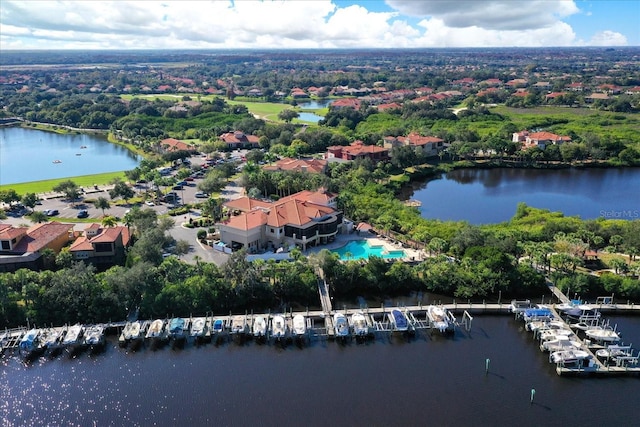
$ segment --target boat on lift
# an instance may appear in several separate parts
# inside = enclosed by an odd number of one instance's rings
[[[600,327],[596,327],[585,331],[585,335],[590,339],[595,341],[599,343],[615,343],[619,342],[621,338],[617,332],[610,328]]]
[[[389,316],[390,320],[392,326],[394,331],[399,332],[404,332],[408,331],[408,327],[409,327],[407,318],[405,314],[401,310],[396,308],[392,310]]]
[[[137,340],[141,338],[141,324],[138,320],[133,322],[127,322],[125,325],[119,338],[119,342],[120,346],[125,347],[130,343]]]
[[[448,310],[442,306],[431,305],[427,307],[426,314],[430,324],[431,328],[438,330],[442,334],[449,334],[454,332],[454,325],[449,314]]]
[[[40,347],[39,340],[40,330],[34,328],[28,331],[21,339],[19,343],[19,354],[26,360],[33,358],[39,354]]]
[[[334,322],[334,330],[336,338],[345,339],[349,334],[349,327],[347,319],[345,315],[341,313],[335,313],[333,318]]]
[[[207,321],[205,317],[197,317],[192,320],[190,327],[190,336],[196,340],[202,339],[206,333],[207,329]]]
[[[253,336],[256,338],[263,338],[267,336],[268,323],[265,317],[259,315],[254,318],[252,328]]]
[[[82,344],[82,338],[84,329],[82,325],[76,324],[67,329],[67,331],[62,342],[63,347],[65,347],[70,354],[75,353]]]
[[[296,338],[302,338],[306,335],[307,329],[305,316],[301,314],[296,314],[293,318],[292,324],[293,328],[293,332]]]
[[[595,363],[591,354],[587,351],[576,349],[557,351],[550,354],[549,359],[550,363],[554,363],[566,368],[587,368],[594,367]]]
[[[283,339],[286,337],[287,327],[284,316],[278,314],[274,316],[271,322],[271,331],[270,335],[278,341]]]
[[[83,344],[85,348],[87,348],[92,352],[100,351],[104,348],[105,342],[105,333],[103,325],[93,325],[86,328],[84,334]]]
[[[369,328],[367,324],[365,314],[361,311],[352,314],[351,319],[351,325],[353,329],[353,333],[356,338],[361,338],[367,336],[369,333]]]

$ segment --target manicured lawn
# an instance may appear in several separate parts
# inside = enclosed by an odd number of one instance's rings
[[[115,172],[81,176],[75,177],[70,177],[47,180],[36,181],[14,184],[0,185],[0,190],[14,189],[18,194],[23,195],[27,193],[34,193],[38,194],[52,191],[52,188],[59,183],[70,179],[80,187],[91,187],[94,185],[103,185],[107,184],[116,178],[126,179],[123,171],[119,172]]]

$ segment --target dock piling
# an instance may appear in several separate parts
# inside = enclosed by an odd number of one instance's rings
[[[487,375],[489,371],[490,361],[490,360],[488,357],[485,362],[485,375]]]
[[[534,399],[536,391],[535,389],[531,389],[530,402],[531,405],[534,401]]]

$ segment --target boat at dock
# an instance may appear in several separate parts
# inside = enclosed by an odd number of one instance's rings
[[[512,300],[510,304],[509,305],[509,311],[514,314],[519,314],[523,312],[527,309],[534,308],[534,305],[532,304],[530,300]]]
[[[349,326],[346,318],[344,314],[340,313],[335,313],[334,318],[334,329],[336,337],[341,338],[346,338],[349,334]]]
[[[441,306],[431,305],[427,307],[426,315],[430,323],[432,329],[438,330],[442,334],[448,334],[454,332],[454,325],[451,320],[450,316],[446,308]]]
[[[248,331],[247,320],[245,316],[237,316],[232,319],[231,324],[231,334],[235,336],[240,337],[244,336]]]
[[[393,330],[399,332],[404,332],[408,331],[408,321],[404,313],[399,309],[393,309],[390,314],[390,321],[393,327]]]
[[[39,340],[41,348],[45,353],[49,355],[53,355],[57,353],[62,347],[62,340],[64,336],[64,328],[46,328],[41,331]]]
[[[292,321],[294,335],[298,338],[301,338],[305,336],[307,331],[306,322],[304,315],[300,314],[296,314],[293,318],[293,323]]]
[[[165,321],[162,319],[156,319],[150,324],[146,334],[146,339],[150,341],[152,345],[156,345],[163,341],[167,338],[168,334],[165,327]]]
[[[267,326],[268,326],[266,318],[263,316],[256,316],[253,321],[252,330],[253,336],[257,338],[261,338],[266,336],[267,332]]]
[[[225,329],[224,322],[222,319],[215,319],[213,322],[212,329],[212,333],[215,335],[219,335],[223,333]]]
[[[535,321],[549,321],[554,320],[554,316],[550,309],[546,307],[538,307],[536,308],[531,308],[527,309],[522,312],[522,317],[526,324],[527,323]]]
[[[600,327],[595,328],[586,330],[585,335],[590,339],[599,343],[616,343],[621,339],[618,333],[612,329],[608,328]]]
[[[190,336],[195,339],[198,340],[202,339],[206,334],[208,329],[207,323],[207,319],[204,317],[199,317],[192,319],[191,323],[190,332]]]
[[[84,331],[83,326],[79,324],[76,324],[70,327],[69,327],[66,333],[62,342],[63,347],[66,348],[72,355],[80,347],[82,343],[83,331]]]
[[[185,337],[186,320],[183,318],[177,317],[171,319],[169,323],[169,335],[171,339],[178,340],[184,339]]]
[[[365,315],[360,311],[353,314],[351,318],[351,324],[353,331],[354,336],[359,337],[366,337],[369,333],[369,328],[367,324]]]
[[[540,343],[540,350],[544,352],[553,352],[565,350],[579,349],[581,346],[580,342],[569,336],[563,335],[557,335],[545,340]]]
[[[591,354],[587,351],[576,349],[572,349],[570,350],[564,350],[551,353],[549,357],[550,362],[557,364],[565,368],[588,368],[595,367],[595,363]]]
[[[84,334],[84,338],[83,343],[84,347],[88,349],[93,352],[103,350],[105,343],[105,331],[103,325],[93,325],[86,328]]]
[[[19,346],[19,352],[23,359],[30,359],[38,355],[40,349],[39,340],[40,330],[36,329],[31,329],[25,334],[20,341]]]
[[[600,319],[601,315],[597,308],[587,305],[581,304],[569,309],[564,312],[567,316],[569,320],[573,321],[582,322],[586,322]]]
[[[287,328],[285,320],[282,315],[275,315],[272,320],[271,325],[271,336],[277,340],[280,340],[286,337]]]
[[[597,358],[615,360],[620,357],[628,357],[633,355],[633,348],[629,345],[615,345],[610,345],[603,349],[597,349],[596,354]]]
[[[140,321],[134,321],[132,322],[127,322],[125,325],[119,338],[119,344],[124,347],[130,343],[139,339],[142,337],[142,329]]]

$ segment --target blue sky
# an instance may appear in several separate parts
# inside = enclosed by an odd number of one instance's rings
[[[367,0],[231,0],[101,1],[97,0],[67,1],[3,0],[0,10],[0,49],[70,49],[235,48],[287,48],[466,47],[607,46],[640,45],[640,0]]]

